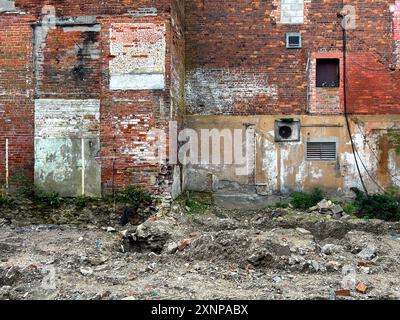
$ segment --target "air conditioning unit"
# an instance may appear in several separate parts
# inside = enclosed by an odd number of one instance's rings
[[[282,119],[278,120],[275,121],[275,141],[278,142],[285,142],[300,141],[300,119],[287,118],[286,119]]]
[[[290,49],[294,49],[301,48],[302,46],[302,41],[301,34],[298,32],[290,32],[286,34],[286,48]]]

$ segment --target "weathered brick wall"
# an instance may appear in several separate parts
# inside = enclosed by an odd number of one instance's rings
[[[119,15],[128,14],[141,16],[144,13],[148,12],[148,8],[156,9],[158,13],[168,15],[171,5],[170,0],[100,0],[87,0],[83,1],[73,0],[15,0],[14,2],[17,9],[34,14],[40,14],[44,5],[51,5],[55,7],[57,16],[62,16],[69,17],[83,15],[93,16],[104,15]]]
[[[4,186],[6,178],[6,146],[6,139],[9,139],[9,157],[8,161],[9,167],[10,182],[12,185],[14,181],[11,177],[18,173],[26,173],[31,179],[33,176],[33,130],[34,126],[32,100],[33,95],[32,56],[32,31],[30,24],[34,18],[30,16],[19,16],[11,15],[3,16],[0,12],[0,188]]]
[[[101,164],[101,180],[103,191],[135,184],[150,188],[156,193],[168,193],[172,182],[172,168],[147,161],[145,157],[154,147],[153,132],[158,129],[168,132],[168,120],[175,118],[179,108],[183,110],[184,66],[182,62],[185,53],[184,40],[184,6],[182,0],[164,0],[58,1],[17,1],[0,12],[0,74],[0,186],[5,182],[5,139],[10,137],[10,174],[18,168],[25,168],[33,177],[34,165],[34,105],[41,99],[52,99],[55,103],[79,98],[83,104],[91,99],[98,99],[100,103],[100,133],[101,149],[98,155],[90,155]],[[163,76],[161,88],[110,88],[110,74],[119,74],[121,70],[118,59],[130,66],[128,84],[137,83],[147,72]],[[48,11],[42,9],[44,5],[54,5],[56,16],[56,27],[43,30],[42,18]],[[125,32],[122,28],[114,27],[124,23],[131,32],[124,33],[128,38],[123,41],[112,32]],[[65,137],[75,139],[74,132],[66,125]],[[111,52],[110,47],[113,41],[117,42],[117,51]],[[142,63],[147,64],[145,69],[135,68]],[[157,50],[159,43],[163,43],[163,52]],[[138,30],[142,30],[140,36],[136,36]],[[40,124],[42,119],[35,119]]]
[[[170,92],[171,84],[170,75],[171,61],[170,50],[171,32],[169,20],[158,16],[137,18],[108,16],[98,20],[102,26],[101,36],[102,50],[102,62],[103,68],[109,68],[110,62],[114,57],[110,51],[110,30],[116,25],[121,23],[133,26],[137,23],[149,24],[149,30],[146,36],[137,40],[146,43],[153,35],[151,27],[155,24],[161,26],[165,26],[165,41],[166,45],[165,64],[165,84],[163,90],[110,90],[110,79],[106,73],[102,78],[101,107],[102,177],[103,187],[108,190],[114,186],[127,186],[133,183],[152,188],[154,192],[163,192],[168,186],[169,182],[164,179],[159,166],[149,163],[144,156],[152,149],[151,130],[167,128],[168,118],[170,110]],[[146,54],[150,54],[154,51],[150,51]],[[148,60],[146,56],[142,59]]]
[[[59,25],[46,31],[40,26],[35,26],[35,59],[36,97],[91,98],[98,98],[100,93],[100,77],[101,67],[99,62],[100,56],[100,52],[99,35],[100,25],[88,26],[65,26]]]
[[[307,97],[309,90],[306,85],[310,80],[307,74],[312,54],[328,52],[342,53],[342,35],[341,20],[336,14],[342,10],[341,1],[304,1],[304,23],[297,23],[298,13],[290,17],[282,11],[282,5],[300,5],[298,0],[285,1],[277,0],[272,1],[250,0],[231,2],[219,0],[212,1],[195,0],[186,2],[186,71],[187,107],[189,112],[196,114],[303,114],[309,109]],[[393,29],[393,6],[396,0],[358,1],[344,2],[356,8],[356,29],[348,31],[348,51],[347,76],[348,110],[355,113],[400,113],[398,93],[399,71],[393,70],[396,60],[396,51],[395,40],[398,28]],[[302,36],[302,49],[288,50],[285,46],[285,32],[300,32]],[[337,108],[337,98],[331,98],[336,107],[326,108],[332,94],[309,97],[320,102],[326,107],[315,112],[323,114],[328,113],[341,112],[342,108]]]

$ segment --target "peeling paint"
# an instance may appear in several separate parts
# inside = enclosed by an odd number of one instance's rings
[[[39,99],[35,101],[35,184],[47,190],[58,193],[63,196],[79,196],[83,194],[94,196],[100,195],[100,172],[100,165],[96,160],[100,147],[100,100]]]
[[[164,24],[144,23],[114,23],[110,29],[110,53],[113,58],[109,61],[110,77],[110,89],[115,90],[160,89],[164,89],[165,75],[165,57],[166,51],[165,28]]]
[[[192,71],[187,75],[186,86],[186,98],[187,108],[190,113],[203,114],[232,114],[236,103],[250,103],[260,95],[266,96],[273,100],[277,100],[278,96],[278,90],[276,86],[270,84],[268,74],[264,73],[254,73],[243,71],[239,69],[232,68],[230,69],[196,69]]]

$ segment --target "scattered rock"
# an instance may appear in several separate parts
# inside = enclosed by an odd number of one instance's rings
[[[101,257],[96,256],[94,257],[89,257],[87,260],[88,263],[92,266],[98,266],[104,264],[107,260],[108,262],[108,257],[100,256]]]
[[[342,266],[341,263],[340,263],[336,261],[328,261],[325,266],[327,270],[327,271],[332,272],[334,272],[340,270],[341,266]]]
[[[368,274],[370,274],[370,268],[368,267],[360,267],[360,269],[363,273]]]
[[[248,257],[248,259],[247,259],[252,265],[257,267],[262,266],[266,266],[275,260],[272,254],[268,252],[257,252]]]
[[[357,254],[358,257],[364,260],[371,260],[375,258],[376,256],[376,252],[377,250],[375,246],[371,244],[369,244]]]
[[[325,244],[321,249],[322,253],[326,254],[327,255],[331,255],[340,252],[343,248],[342,246],[331,244]]]
[[[334,214],[340,214],[344,211],[342,207],[339,205],[334,205],[329,208],[332,213],[332,214],[336,215]]]
[[[327,212],[331,206],[332,204],[333,203],[329,200],[324,199],[320,201],[317,205],[320,211],[325,212]]]
[[[128,236],[129,245],[125,245],[125,249],[136,252],[153,252],[159,254],[161,253],[163,249],[165,244],[168,240],[170,238],[171,230],[173,226],[169,220],[158,220],[154,221],[149,219],[142,224],[140,224],[132,234]]]
[[[178,249],[178,245],[174,242],[169,242],[169,243],[165,245],[163,251],[168,254],[174,254]]]
[[[128,230],[122,230],[124,231],[120,231],[121,236],[125,238],[127,237]]]
[[[80,273],[85,276],[89,276],[90,275],[94,273],[92,272],[94,272],[92,268],[88,268],[82,267],[80,269]]]
[[[296,231],[300,233],[301,234],[311,234],[311,232],[303,228],[298,228],[300,227],[296,228]]]
[[[326,270],[325,266],[321,264],[317,261],[315,260],[311,260],[310,262],[310,266],[311,266],[313,271],[317,272],[322,271],[320,272],[325,272]]]
[[[272,283],[273,281],[276,285],[277,284],[283,281],[282,277],[278,276],[276,276],[272,278]]]
[[[340,220],[342,217],[342,213],[333,213],[332,216],[332,218],[336,220]]]
[[[342,288],[350,290],[354,290],[354,289],[356,285],[356,271],[354,266],[350,265],[344,265],[342,269],[342,273],[344,276],[342,279],[341,284]]]

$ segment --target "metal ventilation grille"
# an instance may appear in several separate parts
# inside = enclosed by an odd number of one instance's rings
[[[289,48],[301,48],[301,34],[296,32],[290,32],[286,34],[286,47]]]
[[[307,142],[307,146],[306,159],[309,160],[336,160],[336,142]]]

